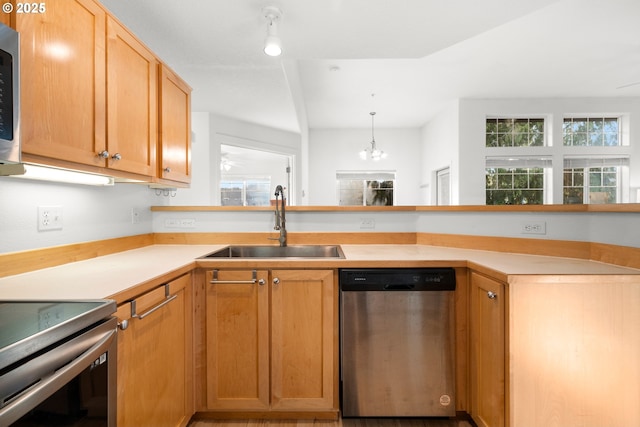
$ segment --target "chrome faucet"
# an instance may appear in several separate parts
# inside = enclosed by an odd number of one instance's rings
[[[286,200],[283,187],[281,185],[277,185],[275,191],[275,223],[274,230],[278,230],[280,232],[280,236],[277,238],[269,238],[273,240],[278,240],[281,247],[287,246],[287,234],[286,227],[285,210]],[[278,204],[278,197],[281,196],[281,209],[279,209]]]

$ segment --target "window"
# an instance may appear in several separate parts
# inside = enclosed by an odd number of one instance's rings
[[[274,152],[256,148],[250,148],[227,144],[220,144],[220,178],[219,185],[220,205],[225,206],[269,206],[273,195],[272,189],[278,184],[282,185],[288,189],[291,188],[291,179],[293,156],[282,153]],[[289,199],[287,204],[294,204],[293,200]]]
[[[394,206],[395,172],[372,172],[336,172],[338,206]]]
[[[628,174],[629,156],[609,154],[612,148],[623,146],[620,117],[600,116],[598,117],[571,117],[563,119],[563,146],[567,148],[563,163],[563,204],[604,203],[620,203],[628,200]],[[580,155],[573,154],[578,146]]]
[[[623,201],[623,183],[627,181],[629,157],[591,158],[574,158],[568,157],[564,159],[563,204],[578,204],[589,203],[593,204],[612,203],[619,203]]]
[[[626,114],[607,113],[581,114],[572,117],[568,115],[560,117],[561,127],[552,128],[545,118],[553,119],[553,116],[533,117],[487,117],[485,137],[485,204],[490,205],[506,204],[595,203],[626,203],[629,199],[629,168],[631,152]],[[561,139],[562,143],[552,143]],[[551,159],[555,159],[555,163],[551,165]]]
[[[610,117],[599,117],[595,118],[565,118],[563,122],[563,146],[579,146],[602,147],[618,146],[621,145],[619,128],[620,129],[619,119]]]
[[[486,191],[486,205],[509,205],[544,204],[546,195],[545,188],[549,179],[545,177],[550,173],[551,160],[546,158],[528,158],[524,157],[518,158],[506,158],[492,157],[486,159],[485,185]]]
[[[523,147],[544,146],[544,118],[486,118],[486,147]]]
[[[269,206],[271,193],[271,183],[269,177],[225,176],[221,180],[220,186],[221,196],[221,206]]]

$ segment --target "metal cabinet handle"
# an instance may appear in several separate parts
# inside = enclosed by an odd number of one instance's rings
[[[118,161],[116,160],[121,160],[122,158],[121,154],[119,153],[117,153],[110,157],[113,158],[111,159]]]
[[[166,167],[162,170],[164,170],[164,172],[169,173],[171,172],[171,168],[170,167]]]
[[[277,284],[276,285],[280,283],[280,279],[278,277],[274,277],[276,278],[273,278],[273,284]]]
[[[137,318],[141,320],[150,314],[164,306],[172,301],[177,298],[178,295],[170,295],[169,284],[165,284],[165,299],[160,303],[154,307],[144,313],[140,314],[136,314],[136,300],[131,301],[131,318]]]
[[[104,150],[100,152],[96,155],[100,158],[105,159],[106,159],[110,156],[108,151],[106,150]]]
[[[491,299],[496,299],[498,295],[495,293],[491,291],[488,291],[487,294],[488,298]]]
[[[257,270],[252,270],[252,280],[218,280],[218,270],[212,270],[213,276],[210,282],[212,284],[253,284],[258,283],[259,285],[263,285],[266,283],[264,279],[259,279],[258,281],[257,274]]]

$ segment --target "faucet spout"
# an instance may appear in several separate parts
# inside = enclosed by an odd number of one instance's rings
[[[286,199],[284,193],[284,189],[281,185],[277,185],[275,191],[275,224],[274,229],[279,230],[280,234],[276,240],[278,240],[281,247],[287,246],[286,214],[285,213]],[[279,195],[281,198],[281,206],[279,209],[278,203],[278,199]]]

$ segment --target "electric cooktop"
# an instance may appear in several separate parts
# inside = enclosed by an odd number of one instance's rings
[[[79,300],[77,301],[0,301],[0,370],[51,345],[111,316],[116,310],[115,300]]]

